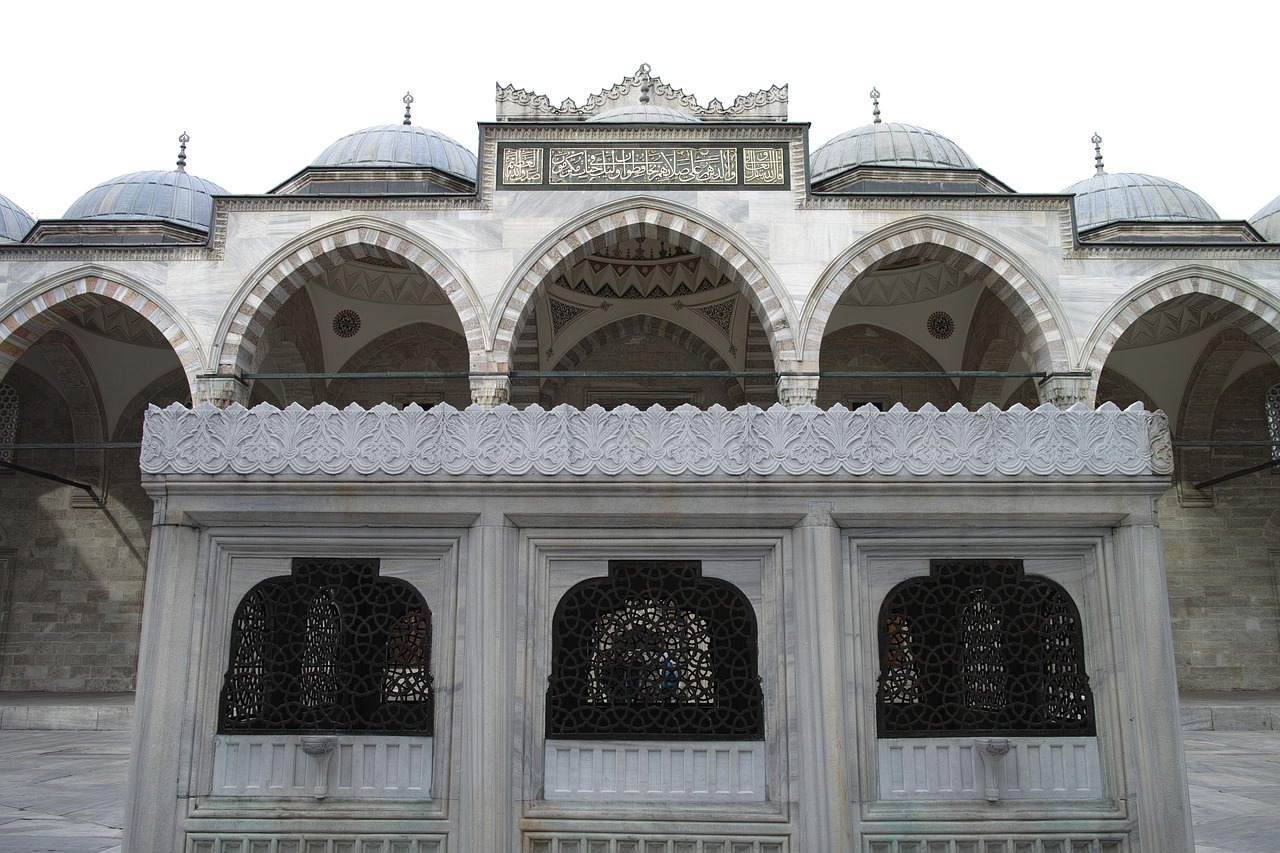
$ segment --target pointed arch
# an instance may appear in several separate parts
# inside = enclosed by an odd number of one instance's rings
[[[773,355],[776,370],[795,360],[794,308],[785,290],[763,258],[751,248],[749,242],[726,226],[689,207],[644,195],[613,202],[582,215],[536,245],[516,267],[495,304],[489,323],[492,334],[491,351],[496,362],[505,367],[514,361],[516,338],[545,289],[550,273],[562,263],[575,264],[613,237],[671,239],[676,236],[724,262],[735,274],[749,303],[762,319]]]
[[[1132,324],[1150,310],[1179,297],[1198,294],[1214,297],[1233,306],[1221,318],[1237,327],[1273,358],[1280,362],[1280,307],[1272,297],[1250,281],[1223,271],[1200,266],[1189,266],[1162,273],[1140,284],[1121,297],[1103,315],[1084,345],[1085,365],[1093,373],[1089,400],[1096,396],[1100,373],[1117,341]]]
[[[207,370],[198,336],[188,320],[165,299],[149,287],[119,274],[106,271],[87,273],[83,268],[42,283],[9,303],[0,306],[0,379],[21,355],[44,334],[56,328],[60,321],[71,316],[67,304],[84,295],[92,294],[107,298],[133,310],[150,322],[168,342],[182,366],[190,387],[194,389],[196,377]]]
[[[1069,326],[1066,315],[1043,282],[1006,247],[963,224],[931,216],[908,218],[867,235],[838,256],[822,275],[802,310],[803,347],[800,353],[807,358],[819,352],[829,319],[841,296],[877,263],[910,255],[956,263],[996,295],[1011,311],[1025,335],[1024,359],[1037,370],[1048,371],[1066,369],[1073,361],[1070,336],[1063,333]]]
[[[260,349],[268,324],[287,299],[310,280],[348,260],[363,256],[405,261],[441,288],[457,313],[467,341],[472,360],[483,359],[487,331],[478,294],[464,272],[442,249],[415,233],[386,221],[359,216],[334,222],[304,234],[267,258],[246,278],[215,331],[212,357],[220,374],[231,375],[251,372],[261,359]]]

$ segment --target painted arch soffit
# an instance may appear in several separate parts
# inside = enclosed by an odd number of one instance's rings
[[[565,224],[533,247],[518,263],[493,306],[489,326],[492,335],[488,348],[497,359],[512,360],[518,335],[534,305],[562,271],[581,262],[613,238],[678,236],[689,249],[705,256],[741,281],[741,291],[759,316],[770,342],[774,362],[778,367],[794,358],[796,318],[795,307],[771,266],[751,248],[751,243],[722,223],[711,220],[698,211],[656,197],[633,197],[595,209]]]
[[[1136,286],[1116,300],[1102,315],[1086,341],[1082,351],[1083,364],[1095,373],[1093,393],[1096,393],[1097,376],[1117,346],[1137,342],[1144,334],[1137,324],[1150,322],[1143,317],[1162,306],[1195,307],[1210,312],[1214,321],[1232,322],[1273,358],[1280,362],[1280,302],[1251,281],[1223,271],[1193,265],[1162,273]],[[1164,327],[1182,321],[1175,317],[1167,317]],[[1206,297],[1206,301],[1181,299],[1197,295]],[[1147,336],[1159,334],[1160,329],[1153,328]]]
[[[252,325],[265,329],[283,301],[305,283],[350,260],[372,259],[374,269],[366,270],[349,286],[369,291],[381,301],[399,289],[414,299],[430,299],[430,292],[440,292],[457,313],[473,354],[484,350],[490,335],[481,297],[461,265],[431,239],[390,222],[362,216],[335,221],[301,235],[274,251],[252,270],[229,301],[216,329],[210,349],[211,362],[226,370],[244,362],[244,347],[256,348],[260,339],[249,340]],[[395,277],[405,271],[422,276],[432,285],[428,289],[405,288]],[[389,260],[401,269],[393,270],[382,263]],[[378,281],[379,270],[385,270],[386,281]]]
[[[833,308],[868,270],[884,259],[918,247],[930,247],[948,257],[962,257],[983,265],[989,272],[979,283],[991,289],[1017,317],[1025,318],[1020,322],[1030,348],[1028,362],[1043,370],[1065,369],[1078,358],[1066,313],[1041,279],[1011,249],[959,222],[930,216],[905,219],[863,237],[836,256],[823,272],[800,312],[799,344],[802,358],[817,357]]]

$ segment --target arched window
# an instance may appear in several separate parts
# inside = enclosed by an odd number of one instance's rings
[[[9,383],[0,381],[0,445],[8,445],[16,443],[17,439],[20,413],[20,403],[17,389]],[[0,449],[0,461],[13,462],[13,449]]]
[[[881,608],[879,624],[880,672],[877,697],[879,735],[885,737],[1042,734],[1059,735],[1094,735],[1093,701],[1084,665],[1083,638],[1078,611],[1067,592],[1051,580],[1024,573],[1022,561],[953,560],[931,562],[930,576],[906,579],[891,590]]]
[[[379,560],[334,560],[295,558],[291,575],[269,578],[254,586],[241,601],[233,618],[229,663],[221,694],[219,732],[385,732],[430,735],[433,729],[433,695],[430,671],[431,613],[421,595],[405,580],[379,577]]]
[[[1265,408],[1269,438],[1272,443],[1271,454],[1273,460],[1280,460],[1280,384],[1272,386],[1268,391],[1265,400]]]
[[[763,737],[762,695],[757,664],[757,627],[752,607],[740,590],[725,581],[703,578],[699,561],[610,561],[608,578],[593,578],[573,586],[559,602],[553,620],[552,669],[547,699],[548,736],[565,738],[758,739]]]

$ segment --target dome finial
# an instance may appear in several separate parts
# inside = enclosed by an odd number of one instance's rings
[[[188,134],[184,131],[178,138],[180,145],[180,152],[176,161],[177,171],[185,172],[186,158],[186,148],[190,138]]]
[[[877,124],[881,123],[881,115],[879,107],[879,100],[880,94],[877,88],[873,87],[869,94],[873,101],[873,123]]]
[[[651,83],[650,76],[651,66],[647,63],[642,63],[637,72],[637,78],[640,83],[640,93],[639,103],[646,104],[650,102],[650,97]]]
[[[1101,155],[1100,145],[1102,138],[1095,132],[1091,139],[1095,148],[1095,175],[1105,175],[1102,153]]]
[[[411,125],[411,105],[414,100],[413,96],[407,91],[402,100],[405,105],[405,111],[403,125],[407,126]]]

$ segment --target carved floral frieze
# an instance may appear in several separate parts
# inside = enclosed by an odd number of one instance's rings
[[[1084,406],[999,409],[991,404],[971,412],[957,405],[943,412],[928,404],[914,413],[898,405],[889,410],[803,407],[677,408],[591,407],[583,411],[564,405],[552,409],[472,406],[460,411],[444,403],[426,411],[413,404],[402,410],[384,403],[368,410],[353,404],[342,411],[324,403],[308,410],[296,404],[282,410],[265,403],[248,410],[236,404],[223,409],[204,403],[192,409],[176,404],[147,411],[141,454],[142,471],[152,475],[284,474],[305,475],[555,475],[708,476],[719,475],[1124,476],[1170,473],[1168,420],[1135,404],[1124,411],[1109,403],[1095,410]]]

